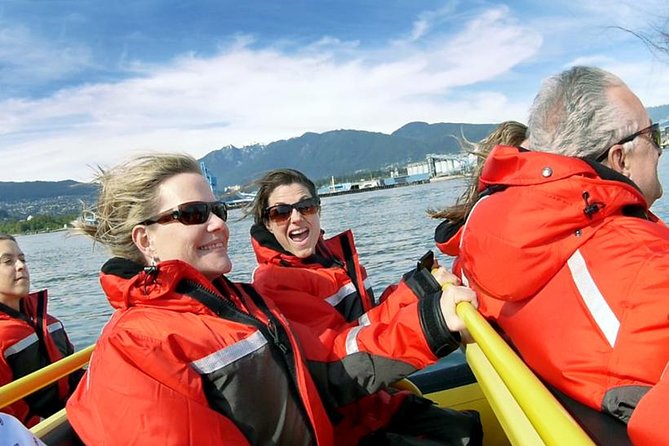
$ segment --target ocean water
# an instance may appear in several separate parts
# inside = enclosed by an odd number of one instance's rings
[[[429,249],[434,249],[433,234],[438,221],[428,218],[427,208],[442,208],[452,203],[464,190],[465,181],[460,178],[420,185],[322,198],[321,227],[331,236],[349,228],[353,230],[362,264],[367,268],[375,290],[378,296],[387,285],[398,281],[402,274],[414,267],[421,255]],[[19,236],[18,241],[27,258],[33,290],[44,288],[49,290],[49,312],[62,320],[77,350],[94,342],[112,311],[100,287],[98,279],[100,267],[110,256],[105,247],[94,244],[88,237],[61,232]],[[250,281],[256,262],[251,246],[249,231],[253,219],[244,217],[240,209],[229,211],[228,225],[230,230],[229,254],[233,263],[233,271],[226,276],[236,281]]]
[[[398,281],[403,273],[414,267],[420,256],[432,248],[441,264],[450,265],[450,260],[436,251],[433,240],[434,229],[439,222],[427,216],[427,208],[440,209],[452,204],[465,188],[465,180],[460,178],[419,185],[323,198],[322,203],[321,224],[327,236],[352,228],[362,264],[367,268],[371,282],[378,296],[387,285]],[[99,286],[98,275],[101,266],[109,256],[104,247],[94,246],[91,240],[83,236],[72,236],[65,232],[21,236],[17,239],[27,257],[32,279],[32,289],[49,288],[50,312],[63,321],[73,343],[78,350],[94,342],[111,313],[111,309]],[[228,222],[231,232],[229,254],[233,262],[233,271],[227,276],[236,281],[249,281],[256,262],[251,248],[249,232],[251,218],[242,219],[242,210],[231,210]],[[669,156],[665,155],[660,160],[660,177],[667,195],[654,204],[653,211],[666,221],[669,217]]]

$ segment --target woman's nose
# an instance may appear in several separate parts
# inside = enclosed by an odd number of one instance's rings
[[[298,221],[302,219],[303,219],[303,215],[295,208],[293,208],[291,212],[291,221]]]
[[[216,215],[212,212],[209,219],[207,223],[209,225],[214,225],[215,229],[215,230],[219,230],[222,228],[226,228],[227,230],[227,224],[225,220]]]

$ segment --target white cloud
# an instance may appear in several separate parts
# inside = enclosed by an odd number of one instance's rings
[[[148,65],[139,60],[128,61],[136,77],[114,83],[101,83],[66,89],[39,100],[6,100],[0,104],[0,156],[8,169],[0,170],[0,181],[51,180],[71,178],[84,182],[93,175],[90,166],[112,164],[132,153],[145,150],[185,151],[199,157],[228,144],[239,146],[294,137],[308,131],[320,132],[339,128],[360,129],[388,133],[411,121],[442,122],[497,122],[508,119],[524,120],[533,91],[506,95],[497,82],[519,82],[518,67],[539,64],[545,44],[543,31],[528,21],[517,19],[508,7],[499,6],[477,12],[461,22],[452,18],[451,3],[437,11],[423,13],[414,24],[413,33],[402,41],[391,41],[385,49],[365,50],[361,43],[326,36],[294,52],[291,42],[281,42],[269,47],[260,47],[251,35],[239,35],[211,58],[186,53],[163,65]],[[646,66],[640,63],[637,71],[608,59],[597,59],[598,64],[608,65],[632,86],[639,82]],[[664,100],[669,101],[666,82],[660,85]],[[536,74],[531,89],[540,84]],[[628,80],[621,70],[630,70]]]
[[[423,11],[419,16],[417,20],[414,21],[410,35],[408,39],[409,42],[415,42],[427,35],[434,27],[439,25],[448,20],[456,13],[457,1],[447,1],[441,8],[434,10]]]
[[[427,20],[423,19],[415,21],[413,26],[410,38],[411,41],[415,41],[419,39],[429,30],[430,24]]]
[[[32,34],[27,28],[19,26],[10,27],[0,25],[0,68],[0,81],[5,89],[20,86],[39,83],[48,80],[60,79],[85,67],[90,65],[90,53],[84,45],[66,45],[61,42],[41,39]]]
[[[577,58],[565,65],[565,68],[577,65],[589,65],[596,66],[611,72],[622,79],[647,107],[667,104],[669,100],[669,85],[667,81],[669,77],[669,65],[649,57],[646,62],[631,61],[615,58],[601,54]]]
[[[153,149],[188,151],[198,157],[228,144],[240,146],[255,142],[268,143],[275,140],[298,136],[304,132],[348,128],[390,132],[414,119],[435,122],[451,119],[461,121],[502,120],[508,100],[499,93],[473,93],[467,101],[449,98],[449,90],[494,78],[533,54],[541,43],[540,37],[508,20],[508,9],[497,9],[472,20],[455,36],[437,26],[426,27],[423,38],[430,42],[369,52],[357,48],[359,44],[326,37],[298,53],[287,53],[278,47],[252,48],[253,38],[243,35],[213,58],[204,58],[189,54],[181,56],[168,65],[159,67],[133,63],[133,69],[141,76],[116,83],[90,85],[62,90],[53,96],[38,100],[6,101],[0,104],[0,151],[4,164],[17,167],[1,172],[0,180],[55,179],[73,178],[85,181],[92,173],[90,165],[115,163],[129,151]],[[439,14],[433,14],[431,23],[436,25]],[[27,152],[32,162],[25,162]]]
[[[641,1],[627,0],[581,0],[573,6],[580,11],[584,16],[596,19],[600,24],[605,23],[611,26],[621,26],[631,29],[645,29],[649,24],[658,14],[667,13],[667,4],[666,0],[645,0]]]

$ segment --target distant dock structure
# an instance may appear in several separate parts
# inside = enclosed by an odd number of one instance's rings
[[[476,160],[475,156],[468,154],[427,154],[425,161],[418,162],[407,165],[407,175],[428,174],[430,178],[434,178],[468,173],[473,170]]]
[[[400,175],[396,170],[390,177],[376,178],[354,182],[346,182],[336,183],[332,176],[330,183],[322,186],[317,191],[319,196],[325,196],[338,195],[412,185],[452,178],[472,172],[476,162],[476,156],[465,153],[457,153],[455,154],[427,154],[424,161],[411,163],[406,166],[407,175]]]
[[[217,185],[218,187],[217,179],[207,168],[204,162],[200,162],[200,168],[211,189],[214,194],[217,194]]]

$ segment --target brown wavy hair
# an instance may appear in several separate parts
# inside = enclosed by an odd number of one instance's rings
[[[305,187],[310,193],[312,198],[319,199],[315,185],[308,177],[298,170],[286,168],[284,169],[276,169],[269,171],[261,178],[255,181],[254,185],[258,186],[258,191],[253,202],[248,207],[244,209],[245,216],[252,215],[254,219],[254,223],[266,225],[265,209],[267,208],[269,201],[269,197],[276,187],[283,185],[299,184]]]

